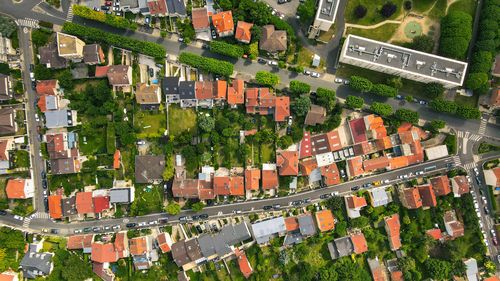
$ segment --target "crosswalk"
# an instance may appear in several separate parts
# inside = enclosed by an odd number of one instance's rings
[[[34,214],[33,218],[48,219],[50,218],[50,215],[48,213],[42,212],[38,212]]]
[[[67,21],[71,22],[73,18],[73,15],[72,6],[70,6],[68,12],[66,19]]]
[[[39,23],[39,21],[34,19],[26,18],[24,19],[16,19],[15,21],[18,26],[28,27],[32,28],[36,28],[36,29],[40,28]]]
[[[464,166],[465,169],[467,170],[471,170],[477,167],[477,164],[474,162],[470,162],[472,163],[466,163]]]
[[[23,222],[23,226],[24,228],[28,228],[31,221],[31,218],[30,217],[26,217]]]
[[[460,138],[466,139],[475,142],[479,141],[482,137],[480,134],[473,134],[467,131],[457,131],[457,137]]]
[[[486,130],[487,123],[488,123],[486,119],[485,118],[481,118],[480,126],[478,132],[479,135],[484,135]]]
[[[453,156],[452,158],[454,165],[454,167],[461,166],[461,160],[459,156]]]

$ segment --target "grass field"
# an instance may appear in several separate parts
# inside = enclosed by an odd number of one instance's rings
[[[137,136],[139,138],[148,138],[161,137],[166,129],[166,114],[162,111],[155,113],[144,111],[140,111],[134,115],[134,125],[141,129]]]
[[[473,95],[472,97],[468,97],[457,94],[455,98],[455,102],[459,104],[473,107],[477,107],[478,99],[478,95]]]
[[[429,13],[428,15],[433,18],[440,18],[444,16],[446,11],[447,4],[447,0],[437,0],[436,4],[434,5],[432,9]]]
[[[16,150],[15,155],[15,167],[19,168],[20,167],[30,168],[30,161],[29,152],[28,152],[24,150]]]
[[[374,29],[363,29],[348,27],[346,31],[347,34],[352,34],[384,42],[389,40],[393,35],[396,31],[399,26],[398,24],[388,23]]]
[[[262,163],[273,162],[275,161],[274,149],[273,149],[272,145],[266,144],[262,144],[260,148],[260,152],[262,157]]]
[[[413,11],[421,13],[427,11],[436,1],[440,1],[438,0],[419,0],[417,1],[412,1],[413,3],[412,11],[413,9]]]
[[[146,185],[135,185],[135,199],[131,206],[130,211],[130,216],[139,216],[161,211],[163,208],[163,187],[160,185],[147,187]]]
[[[86,136],[82,133],[78,134],[79,138],[79,149],[83,155],[93,155],[102,153],[106,153],[106,128],[100,127],[102,128],[94,128],[94,136]],[[84,136],[86,141],[84,143]]]
[[[392,2],[397,5],[398,9],[391,17],[385,18],[381,15],[380,10],[386,1],[384,0],[351,0],[347,2],[347,6],[345,12],[345,18],[347,23],[350,23],[364,25],[372,25],[383,21],[388,19],[391,20],[397,18],[401,13],[403,9],[402,6],[403,0],[393,0]],[[366,15],[360,19],[356,18],[354,11],[358,5],[366,6],[367,11]]]
[[[196,129],[196,114],[194,110],[189,108],[182,109],[177,106],[170,106],[168,110],[169,134],[175,136],[185,131],[190,131]]]
[[[475,13],[476,5],[476,1],[470,0],[460,0],[458,1],[453,3],[448,9],[448,13],[452,11],[462,11],[467,13],[474,17]]]

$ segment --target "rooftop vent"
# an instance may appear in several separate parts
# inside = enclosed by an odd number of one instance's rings
[[[396,55],[392,54],[388,54],[387,56],[387,60],[389,63],[393,60],[391,59],[395,59],[398,57]]]

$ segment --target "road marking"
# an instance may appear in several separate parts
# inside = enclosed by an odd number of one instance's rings
[[[453,156],[452,158],[455,166],[461,166],[461,161],[459,156]]]
[[[26,218],[25,218],[23,222],[23,226],[24,228],[28,228],[31,220],[32,219],[28,217]]]
[[[68,11],[68,13],[66,19],[67,21],[71,22],[73,18],[73,14],[72,7],[71,5]]]
[[[474,162],[470,162],[472,163],[468,163],[464,165],[464,168],[468,170],[472,170],[477,167],[477,164]]]
[[[462,154],[467,154],[467,145],[468,139],[466,138],[463,139]]]
[[[481,119],[480,126],[478,132],[479,135],[484,135],[486,128],[487,124],[487,120],[482,118]]]
[[[16,24],[19,26],[34,28],[38,29],[39,27],[40,29],[39,22],[39,21],[35,19],[26,18],[24,19],[19,19],[15,20]]]

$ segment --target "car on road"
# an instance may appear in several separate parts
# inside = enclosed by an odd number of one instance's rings
[[[273,209],[273,206],[267,205],[269,206],[263,206],[263,210],[265,210],[265,211]]]
[[[316,72],[311,72],[310,76],[314,78],[319,78],[320,76],[320,74]]]
[[[179,220],[180,222],[184,222],[184,223],[188,221],[188,218],[185,216],[181,216],[180,218],[179,216]]]
[[[0,210],[0,215],[2,216],[4,216],[8,213],[4,210]]]
[[[350,83],[350,81],[346,79],[345,81],[344,79],[344,85],[349,85]]]
[[[137,224],[135,223],[127,223],[126,226],[128,228],[133,228],[137,226]]]
[[[36,81],[31,81],[31,86],[32,90],[36,90],[36,85],[37,85]]]
[[[111,230],[111,226],[104,226],[104,230],[106,231],[110,231]]]
[[[294,117],[290,116],[288,118],[288,124],[287,122],[288,126],[291,126],[293,123],[293,118]]]
[[[492,237],[492,241],[495,246],[499,245],[498,244],[498,241],[496,237]]]
[[[101,232],[102,230],[102,228],[100,227],[93,227],[92,230],[94,232]]]
[[[366,183],[361,186],[364,188],[368,188],[372,186],[372,184],[370,183]]]
[[[58,234],[59,232],[59,230],[57,229],[51,229],[50,233],[51,232],[53,234]]]
[[[22,217],[18,215],[14,215],[14,219],[22,221],[24,220],[24,217]]]
[[[108,6],[102,6],[99,8],[103,11],[109,11],[110,9],[110,7]]]
[[[33,72],[30,72],[30,77],[31,81],[35,81],[35,76]]]
[[[333,192],[332,191],[330,195],[333,196],[338,196],[339,194],[339,192],[337,191]]]
[[[92,231],[92,228],[88,227],[86,228],[84,228],[83,231],[84,233],[88,233]]]
[[[358,186],[353,186],[352,188],[351,186],[351,191],[356,191],[360,189],[360,187]]]
[[[157,225],[158,223],[155,219],[154,221],[150,221],[149,224],[150,225]]]
[[[304,70],[303,74],[307,75],[311,75],[311,71],[308,70]]]
[[[285,0],[278,0],[277,3],[279,4],[283,4],[288,2]]]
[[[386,184],[390,182],[390,180],[388,179],[384,180],[382,180],[382,183]]]
[[[48,185],[47,184],[47,180],[45,179],[42,180],[42,185],[43,189],[47,189]]]
[[[76,229],[72,232],[74,232],[74,234],[78,234],[82,233],[82,230],[80,229]]]
[[[278,210],[282,207],[281,206],[280,204],[274,204],[273,207],[273,209]]]
[[[162,218],[158,220],[160,224],[164,224],[168,223],[168,218]]]
[[[38,122],[40,121],[39,117],[37,113],[35,113],[35,121]]]
[[[476,175],[479,175],[479,171],[478,168],[475,168],[473,169]]]
[[[335,78],[334,81],[335,83],[339,83],[339,84],[343,83],[343,79],[339,78]]]
[[[195,215],[191,216],[192,220],[198,220],[199,219],[199,215]]]
[[[147,222],[140,222],[138,225],[138,227],[142,227],[147,225]]]
[[[278,62],[273,60],[270,60],[269,59],[268,64],[272,66],[277,66],[278,64]]]
[[[240,210],[233,210],[233,214],[240,214],[243,212]]]
[[[298,206],[302,204],[304,202],[301,200],[297,200],[290,203],[292,206]]]
[[[267,60],[266,60],[262,58],[258,58],[258,63],[265,64],[267,64]]]
[[[320,199],[327,199],[331,197],[331,195],[329,194],[324,194],[320,196]]]
[[[428,102],[424,100],[420,100],[419,103],[421,105],[427,105],[428,103]]]
[[[199,215],[200,219],[201,219],[205,220],[209,218],[209,215],[207,214],[201,214]]]

